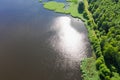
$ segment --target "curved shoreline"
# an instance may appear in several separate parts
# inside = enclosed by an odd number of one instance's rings
[[[89,19],[92,19],[91,15],[88,10],[88,4],[87,0],[83,0],[84,4],[84,11],[87,12],[88,19],[85,19],[87,18],[84,18],[84,17],[83,13],[79,13],[78,10],[78,2],[77,4],[73,2],[70,0],[70,4],[68,9],[66,11],[65,6],[65,4],[60,2],[52,1],[47,2],[43,3],[44,8],[58,13],[67,14],[71,15],[72,17],[81,19],[84,23],[88,31],[88,36],[90,40],[91,43],[93,37],[96,37],[97,38],[95,33],[93,29],[94,28],[91,28],[88,24],[88,20]],[[83,80],[87,80],[89,79],[91,80],[96,79],[94,80],[99,80],[98,72],[97,72],[95,63],[96,59],[95,61],[95,55],[93,50],[92,55],[93,53],[93,57],[89,58],[87,58],[81,62],[80,69],[82,73],[82,76]],[[91,37],[90,33],[91,35],[91,33],[95,35]],[[91,47],[93,47],[92,44]],[[91,68],[88,68],[89,67]]]

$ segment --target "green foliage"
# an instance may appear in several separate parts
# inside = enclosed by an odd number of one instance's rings
[[[116,40],[120,41],[120,35],[116,35]]]
[[[107,43],[106,44],[104,47],[104,49],[103,54],[107,62],[109,62],[111,64],[115,62],[115,59],[114,61],[115,57],[115,54],[117,54],[118,50],[117,48],[112,46],[111,44]]]
[[[84,9],[84,2],[82,1],[80,1],[78,7],[78,11],[79,13],[83,13]]]
[[[98,73],[95,66],[95,59],[93,58],[86,58],[88,59],[84,59],[81,63],[81,67],[83,80],[100,80],[99,75],[98,77]]]
[[[100,67],[103,63],[104,65],[104,59],[102,55],[101,57],[99,57],[96,61],[96,67],[98,70],[102,67]]]
[[[91,0],[90,3],[89,8],[90,12],[92,12],[95,23],[98,27],[94,28],[94,26],[92,25],[92,21],[89,21],[89,25],[91,25],[92,26],[95,31],[95,33],[97,29],[96,37],[97,37],[96,39],[98,38],[100,42],[100,47],[98,46],[99,44],[96,44],[96,42],[93,37],[93,41],[91,41],[93,45],[93,47],[97,57],[96,64],[97,68],[100,72],[100,74],[101,80],[120,80],[120,74],[119,76],[120,70],[120,14],[119,16],[120,12],[120,1],[118,0]],[[102,55],[104,60],[104,62],[101,61],[101,55]],[[102,54],[100,55],[98,56],[97,52],[98,53]],[[110,74],[112,73],[116,73],[114,75]],[[117,73],[117,78],[116,76]],[[102,66],[102,70],[101,68]]]
[[[76,5],[78,2],[78,0],[66,0],[66,1],[75,3]]]
[[[113,80],[120,80],[120,75],[118,73],[114,72],[112,73],[113,75],[114,76],[110,79]]]
[[[86,11],[83,11],[83,17],[88,20],[88,16]],[[90,25],[89,22],[90,22],[89,20],[88,25]]]
[[[60,12],[58,11],[64,12],[64,5],[65,7],[64,3],[60,3],[52,1],[44,3],[44,8],[46,8],[50,10],[54,10],[58,12]]]

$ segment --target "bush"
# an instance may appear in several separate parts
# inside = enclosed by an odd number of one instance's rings
[[[78,11],[79,13],[83,13],[84,9],[84,2],[82,1],[80,1],[78,7]]]

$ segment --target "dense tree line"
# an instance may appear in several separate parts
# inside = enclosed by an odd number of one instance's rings
[[[99,71],[99,75],[101,79],[102,80],[120,80],[120,0],[88,0],[89,4],[89,10],[92,14],[94,21],[89,19],[88,21],[88,25],[94,29],[95,33],[93,33],[97,36],[94,36],[92,32],[91,32],[90,36],[91,42],[93,46],[94,51],[96,54],[97,59],[96,62],[96,66]],[[86,16],[86,12],[84,12],[84,17],[89,18]],[[95,21],[95,25],[94,23]],[[92,37],[93,35],[94,37]]]

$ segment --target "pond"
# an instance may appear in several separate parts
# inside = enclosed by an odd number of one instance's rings
[[[55,13],[44,9],[42,4],[37,0],[0,0],[0,79],[3,80],[81,80],[81,76],[79,65],[80,67],[80,61],[84,58],[88,56],[90,56],[91,51],[89,41],[87,37],[87,31],[82,21],[78,19],[76,19],[64,14]]]

